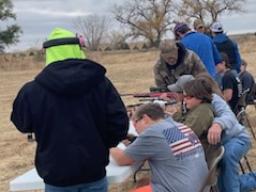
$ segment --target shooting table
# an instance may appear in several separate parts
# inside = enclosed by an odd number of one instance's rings
[[[12,180],[9,184],[9,189],[11,192],[22,191],[29,191],[44,190],[45,185],[44,184],[43,180],[39,176],[35,168],[34,168],[30,170]],[[127,178],[131,176],[139,167],[139,165],[125,166],[118,166],[112,158],[110,155],[110,161],[107,167],[106,166],[107,178],[109,184],[116,184],[124,182]],[[129,133],[132,134],[137,134],[131,122],[130,121]],[[122,143],[118,145],[118,147],[123,148],[124,146]]]

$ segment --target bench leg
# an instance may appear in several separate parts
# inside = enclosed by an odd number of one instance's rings
[[[243,158],[245,162],[247,168],[249,172],[253,172],[250,164],[248,159],[246,155],[243,157]],[[243,166],[242,162],[241,161],[239,162],[240,168],[243,174],[246,172],[244,167]]]
[[[256,135],[254,131],[253,126],[252,126],[250,121],[248,117],[248,114],[245,113],[245,120],[247,125],[250,129],[251,132],[254,139],[256,140]]]

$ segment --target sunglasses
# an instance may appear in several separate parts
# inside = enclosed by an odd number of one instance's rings
[[[186,99],[191,99],[195,96],[187,95],[187,94],[183,92],[183,98]]]
[[[189,96],[187,95],[183,97],[186,99],[190,99],[195,98],[193,96]]]

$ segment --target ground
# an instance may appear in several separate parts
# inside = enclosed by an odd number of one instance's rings
[[[5,63],[0,66],[0,139],[0,192],[4,192],[8,191],[8,185],[9,181],[33,167],[34,157],[34,153],[36,144],[27,141],[27,137],[16,130],[13,124],[9,121],[13,101],[18,91],[25,82],[32,80],[41,69],[43,64],[32,59],[24,57],[19,59],[19,57],[14,59],[7,59]],[[121,94],[140,92],[147,92],[150,86],[154,85],[152,70],[154,64],[158,57],[158,51],[154,50],[143,52],[127,52],[101,53],[93,53],[91,57],[95,60],[103,64],[108,69],[107,76],[110,78]],[[256,49],[248,49],[248,45],[246,42],[242,48],[242,56],[249,62],[249,71],[256,75],[255,59]],[[254,146],[249,155],[249,159],[255,169],[256,152]],[[134,185],[131,178],[122,187],[124,192],[135,186]],[[131,97],[122,97],[126,105],[138,102],[138,100]],[[248,111],[253,121],[256,113],[254,107],[250,107]],[[110,191],[114,192],[118,186],[112,186]],[[254,46],[256,39],[252,42]]]

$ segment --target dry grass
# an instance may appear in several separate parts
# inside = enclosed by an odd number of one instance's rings
[[[3,192],[8,191],[8,184],[11,179],[33,167],[34,152],[35,148],[35,143],[28,143],[26,137],[18,132],[9,120],[13,100],[21,86],[26,82],[33,79],[40,70],[42,63],[36,63],[31,58],[23,57],[9,60],[0,66],[0,132],[1,130],[0,139],[0,191]],[[107,69],[107,75],[112,81],[121,94],[122,93],[147,92],[149,87],[153,85],[153,79],[152,68],[158,56],[158,51],[152,50],[147,52],[105,53],[93,53],[92,57],[96,60],[104,65]],[[255,57],[256,53],[256,39],[249,41],[251,48],[248,48],[248,43],[245,42],[241,44],[242,55],[248,62],[250,64],[249,69],[253,74],[256,74],[256,67],[254,66],[256,59]],[[131,104],[137,102],[136,99],[129,97],[123,97],[125,104]],[[124,186],[122,191],[126,191],[132,187],[134,187],[130,179]],[[250,159],[256,166],[252,157],[256,157],[256,151],[252,150]],[[250,108],[250,114],[254,114],[254,108]],[[115,191],[116,186],[113,186],[111,191]]]

